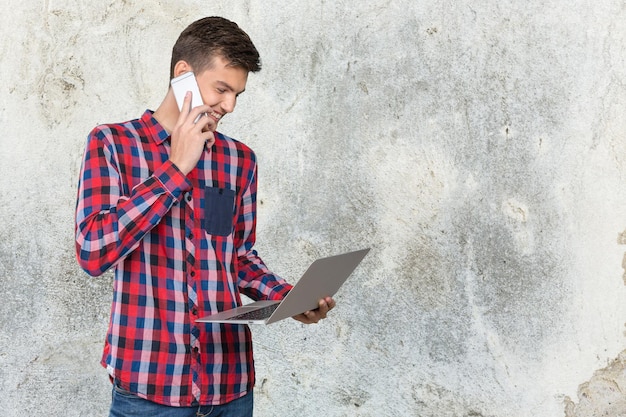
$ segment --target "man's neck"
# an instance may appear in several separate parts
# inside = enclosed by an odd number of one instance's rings
[[[174,97],[172,90],[170,89],[162,102],[152,115],[166,131],[171,134],[178,119],[180,112],[179,114],[178,106]]]

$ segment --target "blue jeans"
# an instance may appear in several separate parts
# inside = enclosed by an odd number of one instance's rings
[[[112,394],[112,401],[109,417],[144,417],[148,416],[153,417],[253,417],[253,393],[251,392],[244,396],[231,402],[221,405],[210,406],[182,407],[171,407],[151,402],[135,395],[118,387],[114,383]]]

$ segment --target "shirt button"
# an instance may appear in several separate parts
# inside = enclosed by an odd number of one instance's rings
[[[187,201],[191,201],[192,200],[192,196],[189,192],[186,197]]]

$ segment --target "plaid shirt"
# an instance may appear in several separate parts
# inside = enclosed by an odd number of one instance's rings
[[[169,160],[169,135],[153,117],[151,111],[146,111],[141,118],[124,123],[98,126],[89,135],[79,181],[76,217],[76,251],[79,264],[89,275],[98,276],[113,266],[115,270],[113,303],[102,361],[112,378],[123,388],[151,401],[172,406],[222,404],[240,397],[251,390],[255,382],[250,329],[243,325],[218,325],[195,323],[197,317],[241,305],[240,292],[254,299],[282,299],[292,286],[270,272],[252,248],[255,240],[256,186],[256,162],[254,153],[246,145],[218,133],[213,147],[204,151],[196,168],[185,177]]]

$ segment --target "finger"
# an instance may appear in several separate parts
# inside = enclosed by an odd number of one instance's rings
[[[179,114],[179,116],[177,120],[177,124],[179,125],[183,124],[186,118],[186,117],[189,113],[191,106],[192,97],[192,93],[189,91],[185,94],[183,102],[182,109]]]
[[[293,319],[305,324],[311,324],[311,323],[308,317],[307,317],[305,313],[301,313],[293,317]]]
[[[324,314],[330,310],[330,305],[327,299],[321,299],[319,302],[317,311],[318,311],[323,314]]]
[[[192,108],[193,98],[193,92],[191,91],[187,91],[183,105],[183,109],[187,111],[185,112],[188,113],[190,112]]]
[[[211,148],[215,142],[216,141],[214,132],[212,131],[206,131],[211,135],[206,139],[205,143],[208,148]]]
[[[307,311],[304,313],[306,317],[310,322],[315,323],[319,321],[321,317],[320,311],[318,307],[317,309]]]
[[[326,313],[324,308],[318,308],[318,309],[307,312],[307,318],[313,322],[313,323],[317,323],[318,322],[326,317]]]
[[[210,106],[202,105],[203,106],[198,106],[192,109],[189,114],[189,119],[197,125],[203,132],[209,131],[215,131],[217,127],[217,122],[208,114],[211,110]]]
[[[215,132],[217,128],[217,124],[214,119],[207,114],[208,113],[203,113],[197,123],[198,124],[203,127],[202,128],[202,132]]]

